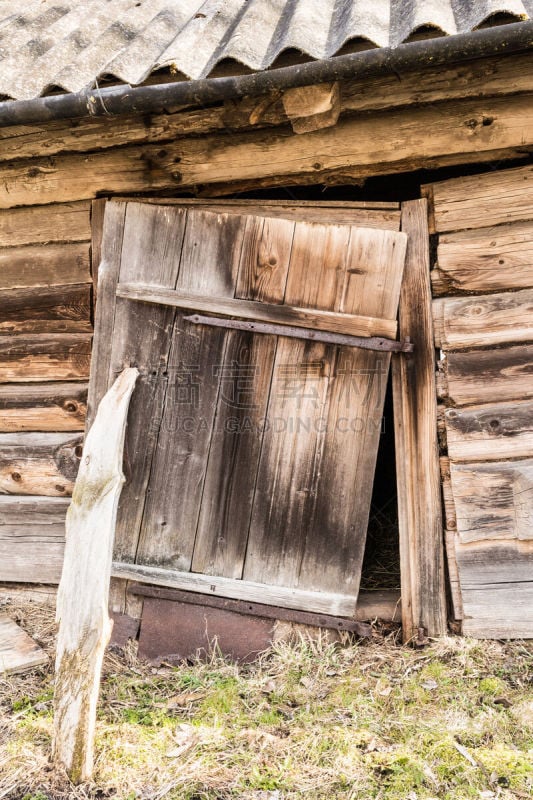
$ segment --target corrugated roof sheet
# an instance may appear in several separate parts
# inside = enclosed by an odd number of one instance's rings
[[[434,29],[438,34],[449,35],[472,31],[498,14],[508,14],[510,22],[533,18],[533,0],[124,0],[28,0],[22,5],[19,0],[0,0],[0,95],[15,99],[29,99],[59,88],[68,92],[76,92],[95,85],[95,81],[110,77],[132,85],[139,85],[155,70],[166,67],[187,78],[195,79],[209,76],[221,61],[232,59],[236,73],[241,64],[254,71],[267,70],[285,50],[298,51],[311,60],[332,57],[349,43],[365,41],[366,46],[395,47],[420,30]]]

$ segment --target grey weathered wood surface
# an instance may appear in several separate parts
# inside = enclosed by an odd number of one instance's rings
[[[463,634],[484,638],[533,638],[533,543],[529,541],[503,541],[499,542],[479,542],[456,546],[456,554],[461,584],[464,611]]]
[[[253,601],[270,605],[311,611],[343,617],[353,617],[358,596],[341,592],[337,593],[308,590],[215,576],[122,562],[114,562],[112,568],[113,576],[165,587],[188,590],[204,594],[215,594],[222,597]]]
[[[400,296],[399,317],[399,333],[402,338],[410,337],[415,346],[413,354],[397,356],[393,363],[393,389],[398,495],[402,600],[402,625],[404,640],[412,639],[421,627],[432,637],[446,632],[446,619],[443,545],[438,454],[435,373],[435,360],[432,342],[431,293],[429,282],[429,248],[426,200],[406,202],[402,206],[402,230],[409,235],[405,272]]]
[[[397,329],[396,320],[383,318],[332,312],[325,310],[300,308],[286,304],[277,307],[273,304],[254,301],[244,301],[240,299],[211,297],[190,292],[154,289],[147,285],[125,284],[120,283],[117,288],[117,296],[139,301],[204,312],[211,312],[257,321],[270,322],[274,324],[298,326],[320,330],[357,336],[375,336],[394,337]]]
[[[104,651],[110,636],[112,624],[108,615],[108,596],[117,508],[124,477],[122,471],[123,452],[127,414],[138,371],[134,368],[124,370],[101,402],[93,425],[86,439],[81,465],[66,523],[67,530],[64,565],[58,592],[56,617],[59,624],[56,653],[56,676],[54,690],[54,758],[64,766],[71,780],[76,784],[92,777],[96,710]]]
[[[188,331],[179,311],[135,303],[119,297],[116,302],[115,327],[122,332],[114,340],[110,376],[123,363],[134,363],[141,368],[142,376],[133,402],[132,421],[137,407],[153,419],[153,426],[131,424],[128,431],[127,452],[134,471],[121,501],[117,531],[116,559],[188,570],[195,556],[204,569],[239,572],[224,551],[224,535],[213,548],[218,532],[209,529],[207,507],[227,508],[236,502],[238,486],[224,485],[224,474],[215,468],[229,445],[230,435],[218,440],[212,436],[214,420],[223,419],[221,377],[202,367],[228,364],[241,347],[255,348],[251,334],[210,329]],[[300,282],[301,307],[394,318],[406,239],[394,233],[304,224],[271,219],[267,221],[270,239],[252,235],[252,265],[260,295],[262,283],[279,280],[279,231],[286,228],[289,247],[295,230],[306,231],[310,242],[324,253],[327,264],[317,282],[309,277],[317,262],[306,255],[305,237],[300,246],[300,272],[295,267],[293,282],[278,298],[294,306],[291,296],[297,297],[296,284]],[[247,225],[252,231],[258,222],[238,215],[218,215],[200,210],[183,211],[154,204],[128,203],[124,241],[119,282],[146,282],[142,270],[152,272],[154,262],[162,270],[159,277],[149,278],[156,286],[224,298],[234,298],[245,251],[243,244]],[[179,431],[180,409],[168,387],[179,363],[199,365],[201,380],[201,406],[193,412],[205,422],[204,431]],[[338,552],[331,557],[331,568],[325,568],[311,530],[307,544],[295,556],[295,564],[307,559],[306,577],[295,576],[293,582],[315,582],[309,576],[314,569],[318,581],[327,578],[337,589],[338,577],[333,581],[334,565],[342,560]],[[251,484],[247,495],[243,492],[243,529],[254,500],[256,470],[252,467],[246,477]],[[332,441],[326,463],[332,474],[339,465],[338,444]],[[333,242],[353,235],[347,251],[337,242],[343,271],[338,272]],[[355,467],[353,463],[339,472],[351,486]],[[144,376],[158,378],[141,399]],[[376,454],[368,443],[361,457],[369,464]],[[359,551],[354,561],[343,568],[348,572],[361,563]],[[376,355],[365,353],[364,372],[372,373],[368,360]],[[304,502],[310,509],[316,502],[312,496]],[[326,299],[318,301],[317,285]],[[265,446],[251,458],[261,458]],[[344,548],[350,548],[346,528]],[[273,237],[278,239],[278,246],[271,250]],[[292,242],[292,252],[296,258],[299,251]],[[227,507],[228,491],[234,498]],[[378,406],[384,386],[378,391]],[[244,441],[238,445],[244,453]]]
[[[42,384],[0,384],[0,432],[34,431],[43,432],[83,431],[85,422],[87,395],[87,384],[73,382],[67,383],[58,383],[53,382]]]
[[[0,675],[18,673],[46,664],[48,660],[47,654],[19,625],[6,614],[0,614]]]
[[[457,518],[457,531],[462,542],[503,539],[533,539],[533,458],[519,460],[482,463],[450,464],[451,483]]]
[[[215,417],[218,423],[212,434],[204,484],[204,501],[201,505],[191,567],[194,571],[234,578],[242,577],[258,465],[263,437],[257,434],[266,413],[277,343],[276,337],[246,335],[234,333],[227,336],[225,360],[228,364],[237,363],[248,377],[242,399],[248,408],[231,408],[222,395],[218,397]],[[235,297],[251,301],[255,300],[281,304],[284,297],[295,226],[294,222],[250,216],[246,221],[236,283]],[[237,424],[247,417],[251,424],[236,437],[229,438],[225,433],[233,418]]]
[[[533,403],[529,400],[518,401],[447,409],[444,415],[447,435],[448,453],[455,462],[484,461],[533,457]]]
[[[14,582],[54,584],[59,582],[63,560],[65,533],[65,517],[71,499],[64,497],[29,496],[16,496],[0,494],[0,580],[10,584]]]

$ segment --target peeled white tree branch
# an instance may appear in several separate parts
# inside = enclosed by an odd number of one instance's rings
[[[58,633],[54,701],[54,758],[63,765],[74,784],[90,779],[92,773],[96,711],[104,651],[111,633],[112,623],[108,615],[108,598],[117,509],[124,478],[122,467],[125,432],[129,403],[138,374],[136,368],[126,368],[101,401],[94,423],[86,439],[80,466],[66,520],[66,544],[63,569],[57,600]]]

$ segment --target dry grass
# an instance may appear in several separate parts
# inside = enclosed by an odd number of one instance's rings
[[[421,651],[398,646],[393,635],[377,635],[374,641],[362,645],[347,641],[341,645],[306,639],[276,647],[254,666],[238,667],[214,655],[210,662],[155,669],[138,661],[133,650],[110,652],[106,659],[97,733],[97,757],[93,784],[74,787],[50,765],[52,667],[0,680],[0,798],[11,800],[67,800],[116,798],[120,800],[262,800],[388,798],[392,800],[453,800],[532,797],[533,789],[533,696],[531,692],[533,644],[503,643],[447,638]],[[54,631],[52,610],[25,604],[7,610],[52,654]]]

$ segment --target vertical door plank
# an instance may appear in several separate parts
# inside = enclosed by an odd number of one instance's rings
[[[190,569],[206,471],[207,462],[224,362],[227,333],[223,330],[207,326],[198,326],[183,320],[190,312],[178,311],[172,334],[172,344],[168,365],[168,390],[162,412],[159,438],[148,486],[137,559],[138,563],[169,566],[184,570]],[[246,218],[242,217],[201,211],[189,210],[186,234],[183,243],[180,272],[176,288],[219,297],[233,297],[241,252]]]
[[[247,579],[328,590],[342,585],[348,592],[358,591],[389,359],[367,351],[312,345],[280,339],[276,359],[276,372],[270,395],[269,416],[270,428],[266,431],[258,479],[244,574]],[[404,261],[405,237],[342,227],[299,224],[296,229],[285,300],[289,304],[353,313],[374,313],[391,318],[395,316]]]
[[[276,347],[276,337],[232,331],[228,334],[224,368],[216,415],[216,424],[211,440],[205,484],[192,565],[192,571],[235,578],[242,577],[249,523],[262,439],[262,430],[268,399]],[[242,299],[281,303],[284,295],[295,223],[249,216],[246,225],[235,296]]]
[[[437,411],[435,377],[435,355],[432,336],[429,243],[426,199],[402,203],[402,229],[409,237],[404,278],[400,296],[399,319],[401,338],[410,337],[415,346],[414,354],[395,358],[393,374],[394,414],[396,447],[402,588],[402,619],[404,640],[410,640],[422,627],[428,636],[437,636],[446,633],[446,618],[442,521],[437,432]]]
[[[132,465],[119,507],[115,544],[115,559],[125,561],[133,561],[135,557],[151,463],[157,440],[158,426],[166,385],[157,378],[166,369],[172,337],[172,329],[175,313],[173,309],[116,299],[114,338],[111,357],[109,381],[126,366],[136,366],[140,374],[132,405],[131,418],[126,437],[126,465]],[[129,203],[126,212],[120,281],[150,281],[153,285],[175,288],[180,262],[180,257],[185,229],[186,213],[178,209]]]

